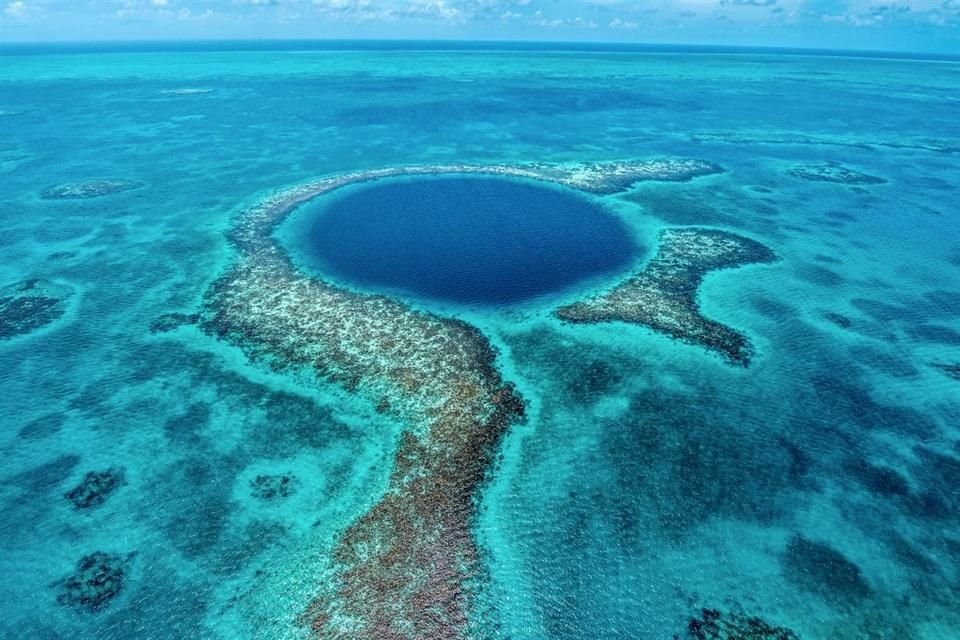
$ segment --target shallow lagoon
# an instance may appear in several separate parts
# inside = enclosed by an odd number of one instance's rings
[[[644,182],[602,201],[651,257],[663,229],[694,225],[736,232],[771,247],[781,261],[710,273],[697,293],[701,313],[745,334],[755,352],[749,367],[733,367],[713,352],[637,325],[562,323],[550,304],[519,305],[510,311],[447,310],[478,328],[498,350],[496,367],[526,402],[526,417],[504,433],[470,527],[485,571],[477,577],[471,635],[520,638],[691,638],[691,624],[756,616],[805,638],[948,638],[960,634],[960,539],[957,515],[960,406],[953,369],[960,360],[960,253],[954,205],[960,180],[957,65],[933,62],[796,56],[578,52],[313,51],[40,55],[4,59],[0,89],[0,168],[4,173],[2,288],[38,278],[48,290],[70,293],[48,325],[0,341],[4,463],[2,544],[2,634],[30,637],[309,637],[298,618],[329,578],[329,557],[345,531],[382,500],[406,424],[342,385],[274,369],[193,324],[211,285],[237,258],[225,235],[242,210],[279,188],[327,175],[414,164],[600,161],[653,157],[695,157],[719,164],[726,172],[680,183]],[[84,198],[43,199],[47,188],[115,182],[138,187]],[[84,598],[83,577],[103,576],[101,597]],[[156,322],[169,313],[182,313],[184,322]],[[620,275],[581,284],[601,288]]]

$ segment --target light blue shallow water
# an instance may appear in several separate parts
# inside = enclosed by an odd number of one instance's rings
[[[401,425],[341,388],[273,372],[192,326],[152,334],[149,326],[164,312],[194,313],[205,291],[234,256],[223,235],[237,211],[273,189],[327,174],[410,164],[599,161],[666,156],[702,158],[726,171],[684,183],[647,182],[604,200],[640,247],[652,247],[664,227],[707,225],[745,234],[772,248],[782,261],[710,274],[698,294],[702,312],[747,334],[757,354],[748,368],[733,367],[708,351],[632,325],[562,325],[544,303],[497,311],[458,310],[501,350],[497,365],[528,402],[528,420],[510,429],[480,500],[474,530],[487,570],[478,635],[506,638],[697,638],[689,623],[706,609],[759,616],[804,638],[960,638],[960,381],[953,366],[960,364],[960,64],[944,62],[747,54],[509,51],[320,50],[9,54],[0,57],[1,289],[37,277],[61,300],[53,322],[26,334],[0,339],[2,486],[0,637],[54,638],[309,637],[295,620],[316,592],[331,544],[384,493]],[[112,597],[93,603],[65,579],[96,551],[116,559]],[[90,180],[131,181],[127,190],[87,199],[44,199],[45,188]],[[116,482],[101,503],[79,508],[65,496],[91,472],[109,471]],[[820,181],[811,167],[836,178],[840,166],[875,180]]]

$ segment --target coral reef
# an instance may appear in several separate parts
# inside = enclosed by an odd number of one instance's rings
[[[72,287],[38,279],[29,279],[0,289],[0,340],[28,333],[45,326],[60,318],[65,313],[68,300],[73,294]]]
[[[53,435],[59,432],[66,421],[66,416],[62,413],[57,412],[50,413],[30,421],[21,428],[18,433],[18,438],[29,440],[42,439]]]
[[[659,236],[659,250],[641,271],[607,292],[560,308],[556,313],[562,319],[576,323],[591,323],[617,321],[643,325],[689,343],[698,344],[718,352],[733,363],[745,366],[749,363],[751,351],[746,337],[732,328],[704,317],[700,312],[697,300],[697,290],[704,276],[710,271],[741,266],[745,264],[774,262],[777,258],[770,249],[756,241],[726,231],[704,228],[665,229]]]
[[[141,187],[142,183],[133,180],[115,179],[102,179],[73,183],[67,183],[48,187],[41,192],[41,198],[53,200],[62,199],[85,199],[103,196],[121,192]]]
[[[869,185],[886,183],[885,179],[859,172],[836,163],[831,162],[820,164],[798,165],[788,171],[789,175],[809,181],[816,181],[838,183],[852,185]]]
[[[857,458],[844,463],[844,469],[872,492],[883,497],[906,496],[910,494],[910,484],[903,475],[894,469],[875,465],[865,460]]]
[[[24,491],[36,494],[53,490],[69,476],[80,461],[80,457],[74,454],[63,454],[3,479],[4,484],[18,487]]]
[[[696,640],[800,640],[797,634],[786,628],[773,626],[758,617],[745,615],[737,613],[723,613],[719,610],[703,608],[698,615],[690,619],[687,626],[687,637]],[[680,636],[673,636],[677,640]]]
[[[252,496],[260,499],[269,501],[278,498],[286,498],[296,493],[298,482],[295,476],[284,474],[279,475],[257,475],[250,483]]]
[[[852,325],[852,320],[846,316],[835,312],[826,312],[823,317],[837,326],[843,328],[850,328]]]
[[[82,557],[76,566],[75,572],[54,584],[59,590],[56,600],[59,604],[85,612],[94,613],[106,608],[121,591],[123,587],[130,557],[117,554],[111,554],[99,551]]]
[[[87,473],[79,485],[69,491],[65,495],[77,508],[82,509],[98,506],[104,503],[111,494],[125,484],[125,473],[123,468],[113,468],[103,471],[92,471]]]
[[[307,371],[368,398],[376,409],[400,419],[406,428],[394,457],[394,467],[385,496],[342,534],[334,549],[332,574],[300,619],[320,638],[459,638],[465,635],[474,599],[468,585],[482,574],[470,529],[475,497],[505,429],[523,417],[524,405],[511,384],[504,382],[494,365],[496,353],[487,339],[475,328],[459,320],[436,317],[385,296],[359,294],[298,272],[271,234],[278,223],[301,203],[344,186],[388,177],[454,173],[500,175],[548,181],[596,193],[613,193],[641,180],[685,179],[720,169],[699,161],[660,160],[609,164],[492,166],[451,165],[389,168],[333,176],[290,188],[269,196],[242,212],[227,235],[238,255],[234,265],[215,282],[205,297],[200,327],[280,370]]]
[[[660,181],[679,182],[688,181],[694,178],[724,172],[720,166],[700,160],[688,159],[661,159],[661,160],[642,162],[611,162],[556,165],[534,164],[524,166],[538,175],[542,179],[552,180],[570,187],[597,194],[610,194],[625,190],[640,181]]]
[[[187,314],[176,312],[162,314],[155,319],[149,324],[149,329],[152,334],[168,332],[176,329],[181,326],[195,324],[200,320],[200,314]]]
[[[768,145],[807,146],[832,146],[863,150],[876,150],[877,148],[906,149],[948,154],[960,153],[960,147],[950,139],[940,140],[925,138],[909,138],[899,135],[895,138],[869,137],[852,138],[847,134],[822,134],[814,136],[803,132],[790,132],[772,131],[751,135],[727,131],[702,131],[689,134],[690,140],[698,143],[702,142],[732,144],[740,146]]]
[[[788,543],[782,558],[782,564],[785,576],[792,582],[800,587],[838,604],[857,603],[871,593],[871,589],[863,577],[860,568],[838,551],[825,544],[811,540],[799,535],[794,535]]]
[[[932,366],[942,371],[947,376],[956,380],[960,380],[960,363],[948,363],[936,362],[932,363]]]

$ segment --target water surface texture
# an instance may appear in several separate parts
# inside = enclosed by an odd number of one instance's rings
[[[960,635],[960,63],[746,52],[522,49],[289,47],[285,50],[109,50],[5,50],[0,61],[0,452],[0,638],[452,638],[688,640],[750,638],[949,640]]]

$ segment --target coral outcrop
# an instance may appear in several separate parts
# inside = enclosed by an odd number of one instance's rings
[[[287,474],[271,475],[266,475],[262,474],[257,476],[250,482],[251,492],[252,496],[265,501],[286,498],[292,495],[296,492],[298,484],[296,477]]]
[[[30,333],[52,323],[65,314],[69,298],[73,295],[73,287],[39,279],[29,279],[0,289],[0,340]]]
[[[130,190],[141,187],[142,183],[133,180],[113,179],[102,179],[81,182],[60,184],[48,187],[41,192],[41,198],[50,200],[69,199],[86,199],[104,196]]]
[[[66,498],[72,502],[78,509],[85,509],[101,505],[105,502],[110,495],[125,484],[125,471],[121,468],[112,468],[104,471],[92,471],[87,473],[78,485],[65,494]]]
[[[828,182],[852,185],[873,185],[886,183],[885,179],[857,171],[836,163],[830,163],[799,165],[789,170],[789,174],[795,177],[810,181]]]
[[[62,605],[82,612],[95,613],[104,609],[119,595],[123,588],[130,557],[98,551],[82,557],[75,567],[75,572],[53,585],[58,589],[57,602]]]
[[[687,627],[687,637],[693,640],[799,640],[799,636],[789,629],[772,625],[758,617],[735,613],[724,613],[719,610],[703,608],[696,616],[690,618]]]

